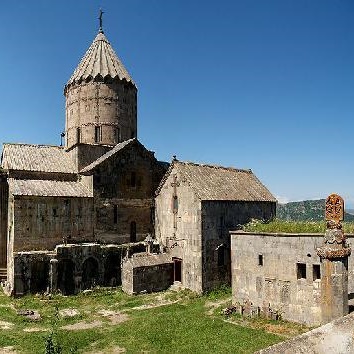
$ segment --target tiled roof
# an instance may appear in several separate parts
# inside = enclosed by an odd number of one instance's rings
[[[8,179],[9,185],[9,190],[12,195],[23,196],[37,196],[60,197],[93,197],[93,192],[89,190],[86,186],[79,182],[73,182],[46,180],[19,180],[10,178]]]
[[[1,166],[6,170],[35,171],[42,172],[65,173],[76,173],[76,168],[69,154],[65,151],[63,147],[56,146],[40,145],[18,144],[4,144],[3,149]]]
[[[76,82],[85,80],[89,78],[93,79],[99,75],[103,78],[110,76],[112,79],[117,78],[121,80],[125,79],[130,82],[134,83],[128,72],[114,51],[111,45],[105,36],[103,32],[99,32],[96,37],[67,83],[66,86],[70,85]]]
[[[175,171],[180,173],[182,179],[185,179],[200,200],[218,200],[241,201],[265,201],[276,202],[275,198],[250,170],[246,170],[217,166],[191,163],[187,162],[173,161],[169,169],[157,190],[158,195],[168,176]]]
[[[131,139],[127,140],[117,144],[117,145],[106,153],[93,162],[89,165],[82,169],[80,172],[83,173],[90,171],[107,159],[135,141],[137,141],[136,137]]]

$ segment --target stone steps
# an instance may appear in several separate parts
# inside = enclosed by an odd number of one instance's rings
[[[0,282],[2,281],[6,281],[7,279],[7,269],[5,268],[0,268]]]

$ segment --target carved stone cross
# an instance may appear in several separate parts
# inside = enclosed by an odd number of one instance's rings
[[[327,197],[325,207],[325,217],[326,221],[334,220],[337,223],[344,220],[344,200],[339,195],[335,194],[332,194]]]

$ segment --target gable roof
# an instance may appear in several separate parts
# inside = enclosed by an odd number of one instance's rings
[[[100,75],[103,79],[106,77],[117,78],[121,80],[125,79],[127,81],[135,85],[128,72],[116,54],[103,32],[100,31],[97,35],[67,83],[66,86],[72,85],[73,83],[85,80],[89,78],[93,79]]]
[[[136,138],[132,138],[132,139],[127,140],[117,144],[113,148],[86,167],[81,170],[80,173],[85,173],[91,171],[103,162],[110,158],[112,156],[120,152],[127,147],[133,145],[133,143],[137,143],[145,148]]]
[[[182,179],[185,179],[196,195],[200,200],[251,201],[259,201],[276,202],[275,198],[253,173],[251,170],[238,169],[227,167],[199,164],[188,162],[182,162],[174,160],[159,186],[155,195],[159,194],[168,177],[175,171],[180,173]]]
[[[75,165],[70,156],[64,149],[63,147],[57,146],[42,145],[18,144],[5,143],[3,147],[1,167],[6,170],[32,171],[54,173],[76,173],[77,171]]]
[[[12,195],[21,196],[32,196],[55,197],[84,197],[89,198],[93,197],[93,192],[89,190],[86,186],[79,182],[56,181],[50,180],[20,180],[9,178],[8,180],[9,186],[9,190]]]

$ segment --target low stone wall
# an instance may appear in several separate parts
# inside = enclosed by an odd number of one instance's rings
[[[148,293],[165,290],[173,284],[173,262],[170,256],[163,254],[154,255],[148,254],[137,254],[132,257],[124,260],[122,266],[122,290],[129,294],[136,294],[144,292]]]
[[[15,252],[13,256],[13,271],[9,272],[14,274],[13,278],[9,278],[5,288],[6,294],[20,296],[29,293],[54,292],[59,291],[65,294],[74,294],[97,285],[104,286],[117,286],[121,285],[121,267],[122,259],[136,253],[145,252],[146,248],[145,243],[141,243],[117,245],[102,245],[94,243],[88,243],[84,244],[76,244],[58,245],[54,251],[39,251]]]

